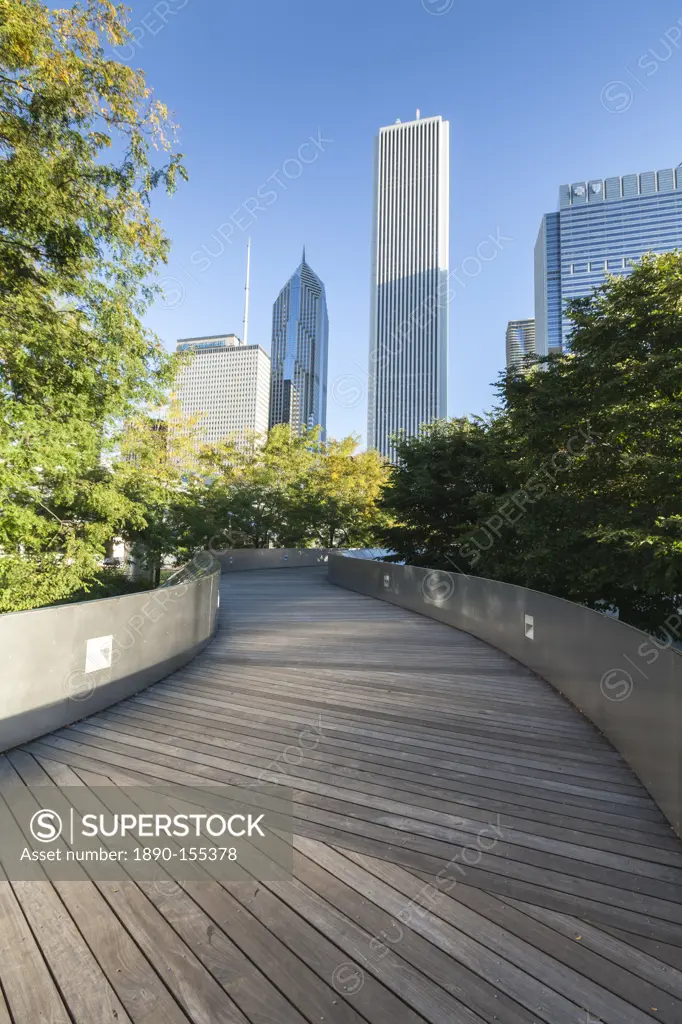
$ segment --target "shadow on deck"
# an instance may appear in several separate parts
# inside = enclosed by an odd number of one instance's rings
[[[2,757],[2,779],[95,785],[110,781],[218,782],[270,775],[295,790],[295,880],[290,882],[194,883],[164,888],[144,883],[0,883],[0,1023],[81,1022],[292,1024],[371,1024],[499,1022],[503,1024],[642,1024],[651,1020],[682,1023],[682,845],[621,758],[559,694],[509,657],[450,627],[328,584],[322,569],[238,573],[222,579],[222,628],[210,647],[187,667],[137,697]]]

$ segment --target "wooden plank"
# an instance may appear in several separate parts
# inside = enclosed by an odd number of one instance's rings
[[[504,796],[512,793],[517,799],[543,801],[549,810],[553,805],[548,802],[552,794],[560,793],[569,814],[572,807],[574,816],[583,813],[576,808],[588,807],[601,813],[617,813],[625,819],[644,819],[659,823],[663,822],[663,816],[640,786],[637,797],[629,794],[636,791],[629,788],[627,792],[614,792],[603,790],[590,790],[580,786],[572,786],[540,780],[536,781],[527,776],[510,783],[503,772],[482,772],[461,766],[457,772],[452,773],[457,782],[473,792],[487,792],[491,790]],[[243,706],[228,699],[199,697],[194,691],[189,707],[199,706],[214,711],[244,710]],[[391,738],[386,732],[377,734],[386,742],[395,742],[395,729]],[[309,723],[314,726],[320,719],[320,713],[310,715]],[[482,788],[481,779],[492,778],[493,786]],[[401,731],[407,742],[415,743],[416,738]],[[324,718],[325,730],[335,720]],[[429,749],[434,749],[434,745],[427,740],[422,745]],[[178,701],[184,705],[188,704],[186,697],[180,696]],[[253,707],[259,707],[258,697],[254,694]],[[279,718],[284,716],[269,712],[269,716]],[[670,834],[669,826],[664,827],[664,834]],[[286,716],[295,721],[295,716]]]
[[[124,881],[112,883],[96,883],[98,888],[130,935],[147,956],[187,1014],[190,1020],[208,1023],[216,1019],[232,1024],[248,1024],[247,1019],[221,989],[207,968],[191,950],[187,940],[202,951],[209,964],[215,963],[212,946],[206,940],[209,921],[204,915],[189,914],[187,903],[183,908],[185,913],[178,912],[176,904],[182,901],[182,892],[175,885],[168,894],[151,884]],[[59,786],[78,786],[78,781],[67,768],[55,773],[53,780]],[[34,785],[39,784],[37,764],[31,774],[29,765],[24,765],[24,779]],[[283,1008],[279,1007],[282,1024],[300,1024],[300,1017],[287,1017]],[[172,916],[164,917],[155,905],[156,897],[165,904]]]
[[[305,1020],[293,1007],[301,1005],[312,1019],[329,1019],[344,1024],[361,1024],[362,1019],[335,989],[321,982],[303,961],[298,960],[222,887],[212,882],[184,883],[182,887],[172,882],[166,885],[139,884],[164,917],[192,946],[198,956],[251,1021],[296,1024]],[[51,762],[53,782],[68,786],[74,783],[73,773],[58,762]],[[243,885],[230,885],[230,889],[244,889]],[[373,997],[376,1004],[378,992]],[[391,1016],[396,1010],[391,1006]]]
[[[284,749],[289,749],[298,756],[304,756],[307,762],[348,763],[337,749],[346,750],[352,747],[363,750],[357,761],[364,770],[388,777],[400,777],[401,770],[413,765],[373,753],[372,749],[347,742],[334,744],[325,730],[323,737],[324,746],[319,749],[299,746],[302,731],[252,737],[241,723],[230,728],[217,724],[213,715],[199,721],[188,713],[170,713],[155,703],[153,716],[148,707],[119,706],[110,713],[109,722],[123,728],[128,721],[142,725],[147,729],[164,736],[172,735],[189,740],[199,740],[221,749],[237,747],[246,752],[260,753],[270,758],[279,757]],[[647,836],[627,829],[602,828],[603,836],[584,829],[580,830],[563,825],[565,819],[558,815],[529,814],[528,809],[506,803],[497,807],[518,820],[524,816],[529,830],[537,830],[539,824],[543,824],[542,834],[570,841],[576,837],[598,849],[626,852],[633,845],[632,856],[659,857],[660,863],[682,866],[682,855],[677,838],[671,835],[665,837]],[[468,805],[460,804],[460,813],[486,822],[489,816],[472,801]],[[418,760],[424,763],[413,766],[431,778],[444,762]],[[386,771],[384,765],[395,766],[399,771]],[[492,801],[485,800],[486,813]]]
[[[305,916],[292,911],[287,901],[278,897],[260,882],[254,881],[248,885],[240,884],[230,888],[230,894],[250,915],[258,920],[282,947],[289,951],[289,961],[295,955],[294,965],[299,961],[305,963],[324,984],[331,987],[338,998],[336,1003],[332,998],[333,1009],[329,1020],[336,1024],[337,1016],[341,1024],[347,1001],[363,1019],[374,1024],[419,1024],[425,1019],[410,1008],[379,980],[364,970],[361,957],[355,957],[316,928]]]
[[[487,870],[534,883],[566,891],[575,891],[593,899],[599,899],[599,887],[608,887],[618,905],[631,906],[633,901],[629,894],[633,883],[623,871],[584,862],[579,864],[570,858],[556,855],[548,857],[541,851],[525,848],[521,850],[512,844],[502,841],[495,846]],[[107,751],[131,758],[138,757],[141,749],[158,764],[165,765],[173,770],[186,763],[191,766],[191,771],[218,782],[233,778],[230,773],[239,767],[233,760],[219,757],[138,736],[133,728],[121,735],[108,728],[80,722],[70,730],[70,742],[76,742],[73,737],[87,736],[86,742],[96,743]],[[672,881],[661,881],[637,875],[636,898],[642,912],[682,924],[682,907],[677,901],[679,890],[676,869],[651,865],[652,872],[673,872]],[[460,843],[463,850],[469,837],[460,836],[450,844],[435,838],[425,842],[420,836],[412,836],[404,842],[409,847],[442,856],[446,860],[455,854]],[[352,791],[317,783],[317,772],[302,773],[303,769],[288,767],[281,781],[289,786],[301,785],[312,775],[312,789],[334,795]],[[371,825],[352,819],[351,828],[360,833],[392,838],[394,832],[389,828],[374,829]],[[401,810],[409,816],[420,814],[415,804],[404,804]],[[388,787],[374,786],[364,783],[361,790],[377,790],[384,794],[391,792]],[[269,763],[264,759],[255,759],[263,770]],[[329,776],[336,781],[344,782],[343,777]]]
[[[481,766],[492,764],[506,766],[513,770],[517,766],[525,770],[536,770],[552,777],[592,778],[595,767],[548,756],[545,761],[539,758],[515,756],[508,751],[503,755],[487,749],[486,756],[482,757],[480,748],[471,748],[452,740],[449,753],[457,755],[457,760],[415,755],[408,752],[391,750],[389,746],[382,748],[359,744],[347,740],[343,743],[331,741],[325,734],[325,745],[337,747],[336,757],[342,751],[358,752],[358,759],[369,763],[414,770],[429,774],[428,768],[443,770],[456,769],[464,761]],[[201,727],[193,724],[191,714],[181,716],[170,710],[174,705],[165,704],[152,694],[143,694],[134,704],[139,705],[155,702],[157,711],[156,720],[172,721],[175,727],[191,729]],[[222,738],[237,734],[244,739],[244,732],[229,721],[222,723],[206,716],[204,720],[210,723],[208,729],[204,728],[204,737],[220,742]],[[246,733],[254,733],[251,742],[259,746],[277,746],[288,739],[270,726],[269,730],[246,729]],[[621,768],[599,767],[602,782],[613,777],[623,779]],[[135,711],[135,706],[122,704],[111,711],[122,717]],[[311,750],[310,754],[324,759],[334,756],[325,749]],[[633,779],[630,786],[639,786]],[[293,730],[289,735],[296,736]]]
[[[354,880],[356,889],[385,906],[404,906],[404,897],[409,897],[411,910],[409,919],[421,926],[426,920],[437,938],[444,931],[438,921],[448,922],[476,942],[484,945],[492,954],[504,957],[518,968],[571,1000],[580,992],[581,1005],[607,1024],[643,1024],[652,1005],[656,1005],[662,1020],[679,1021],[682,1004],[678,999],[667,998],[663,992],[650,986],[629,986],[645,1015],[622,998],[623,972],[614,971],[602,961],[598,970],[587,965],[583,956],[578,960],[572,955],[574,950],[580,955],[585,951],[574,944],[546,943],[553,938],[548,929],[534,931],[534,942],[519,937],[518,930],[510,927],[510,915],[483,915],[452,895],[424,885],[423,880],[396,866],[350,853],[346,855],[305,840],[297,840],[297,847],[346,878]],[[384,883],[377,886],[368,881],[368,873]],[[549,954],[548,947],[561,954],[561,959]],[[532,929],[525,928],[525,935],[530,938]],[[460,887],[452,891],[459,897]],[[503,916],[504,928],[499,922]]]
[[[297,913],[308,921],[355,963],[361,964],[363,985],[369,975],[374,975],[420,1016],[433,1024],[482,1024],[483,1019],[426,978],[410,964],[389,950],[381,961],[364,954],[374,936],[337,911],[328,903],[298,881],[292,882],[269,882],[265,884]]]
[[[178,701],[171,703],[162,699],[153,691],[139,696],[134,703],[126,702],[115,709],[117,714],[134,715],[145,721],[148,727],[167,735],[198,735],[209,738],[214,733],[218,742],[246,748],[251,736],[272,741],[263,745],[280,755],[285,749],[298,747],[304,729],[299,722],[297,727],[282,723],[253,726],[242,719],[194,708],[189,704],[180,706]],[[653,857],[663,850],[667,856],[660,862],[678,864],[682,858],[679,839],[673,835],[669,827],[659,831],[659,825],[645,822],[646,832],[606,824],[600,820],[583,819],[580,834],[599,845],[601,836],[614,839],[614,848],[621,849],[625,841],[654,847]],[[542,825],[544,834],[552,835],[551,827],[556,825],[558,837],[576,831],[567,816],[549,811],[536,811],[529,805],[521,806],[509,801],[496,801],[487,794],[485,800],[468,798],[460,791],[457,795],[459,812],[488,821],[488,811],[504,812],[517,819],[521,818]],[[323,737],[324,751],[311,750],[308,745],[305,749],[306,758],[316,754],[333,761],[339,750],[357,750],[367,756],[367,763],[375,773],[380,771],[379,765],[397,763],[383,755],[391,754],[390,748],[374,748],[365,743],[354,742],[346,736],[339,740],[334,739],[335,733],[325,722]],[[451,763],[428,757],[401,744],[401,750],[392,754],[401,761],[438,769]]]
[[[501,1015],[511,1024],[533,1024],[537,1017],[539,1004],[543,1002],[545,994],[531,1006],[519,1002],[513,985],[504,985],[505,968],[499,958],[494,962],[493,970],[486,971],[481,957],[471,958],[455,956],[451,950],[442,950],[413,928],[404,915],[406,905],[404,900],[389,913],[380,903],[367,901],[367,892],[360,892],[347,877],[341,880],[303,856],[297,856],[295,864],[295,875],[308,889],[332,904],[342,914],[360,924],[370,938],[363,952],[364,960],[381,962],[389,950],[414,965],[425,976],[441,986],[471,1010],[487,1020],[492,1020]],[[561,1015],[556,1020],[570,1020],[574,1015],[572,1011],[565,1017]],[[298,839],[297,850],[306,849]],[[535,994],[540,996],[540,986],[535,985]]]
[[[272,1020],[282,1024],[305,1024],[304,1019],[279,993],[265,974],[258,971],[254,966],[199,907],[176,883],[169,879],[163,884],[139,882],[139,887],[164,918],[193,950],[203,965],[250,1020]],[[222,1010],[221,1020],[239,1019],[229,1001]],[[222,891],[216,883],[212,885],[211,902],[219,899]],[[203,1014],[189,1007],[191,1020],[202,1018]],[[135,810],[131,802],[128,809]]]
[[[252,902],[260,890],[258,884],[252,883],[221,887],[214,883],[192,882],[184,885],[195,902],[205,910],[215,924],[244,954],[265,973],[262,977],[266,977],[283,993],[293,1006],[299,1007],[306,1020],[328,1020],[336,1024],[360,1024],[364,1020],[339,992],[326,983],[311,970],[308,957],[304,960],[297,956],[250,912]],[[235,984],[247,988],[246,996],[250,1003],[261,998],[242,972]],[[247,1006],[235,992],[234,997],[251,1019],[261,1020],[262,1015],[254,1015],[252,1006]],[[280,916],[285,915],[287,932],[291,933],[296,927],[282,907]],[[241,906],[236,897],[238,891],[243,901]],[[272,925],[272,917],[263,915]]]
[[[416,722],[413,717],[375,714],[371,711],[352,711],[347,704],[332,708],[326,707],[324,701],[299,699],[295,703],[316,718],[322,714],[326,721],[339,727],[350,724],[352,729],[365,726],[372,735],[388,740],[398,726],[413,743],[437,750],[449,750],[449,737],[471,733],[476,739],[495,742],[503,735],[511,742],[516,735],[517,745],[530,743],[525,726],[520,726],[516,731],[501,723],[493,727],[489,718],[475,729],[465,729],[464,715],[458,714],[450,725],[443,725],[443,715],[438,716],[431,726]],[[262,713],[276,716],[287,713],[291,704],[283,698],[278,699],[261,694],[262,680],[257,673],[243,674],[242,678],[247,677],[253,688],[248,694],[248,702],[244,703],[244,694],[239,692],[232,695],[228,686],[214,685],[204,677],[190,684],[193,699],[206,706],[224,702],[248,713],[253,707]],[[178,690],[186,691],[189,680],[179,680],[164,685],[162,694],[175,696]],[[622,777],[622,784],[628,784],[633,778],[626,773]],[[566,750],[572,750],[574,744],[571,740],[565,743]],[[593,743],[588,746],[588,750],[595,750]],[[549,754],[549,744],[544,753]]]
[[[173,708],[176,704],[176,700],[199,691],[200,683],[207,681],[206,673],[196,677],[177,681],[178,685],[168,682],[142,692],[136,697],[136,701],[144,703],[153,700]],[[610,749],[596,751],[593,747],[578,751],[574,746],[563,746],[558,753],[560,763],[585,767],[598,764],[607,768],[617,767],[622,770],[623,762],[617,752]],[[338,724],[333,726],[329,715],[324,716],[331,732],[337,731],[342,735],[381,735],[371,715],[341,715],[333,716]],[[428,734],[432,742],[414,740],[415,749],[430,747],[447,754],[458,749],[481,750],[475,739],[468,742],[464,736],[459,737],[456,730],[448,730],[446,735],[439,740],[433,730]],[[499,735],[490,737],[487,744],[495,755],[502,760],[506,755],[519,756],[519,745],[503,732]],[[536,747],[527,740],[523,745],[521,758],[550,757],[552,752],[549,745]],[[248,699],[240,708],[245,717],[250,712],[254,673],[250,671],[247,676],[241,671],[236,678],[249,680],[244,694]],[[213,696],[218,689],[221,700],[232,691],[227,682],[233,670],[229,663],[224,665],[220,678],[226,681],[222,685],[213,687]],[[277,716],[283,723],[295,721],[283,707]],[[295,702],[291,702],[290,707],[295,707]],[[306,709],[306,714],[315,714]],[[284,671],[280,667],[278,676]]]
[[[539,880],[527,882],[478,868],[467,866],[468,880],[498,894],[510,896],[571,914],[583,908],[594,923],[627,928],[634,933],[649,936],[657,935],[664,941],[676,941],[680,935],[680,926],[666,921],[664,915],[656,921],[645,914],[652,912],[652,905],[645,903],[639,896],[620,889],[611,889],[601,886],[593,890],[596,899],[587,897],[584,891],[577,896],[573,890],[581,887],[579,879],[567,881],[564,891],[538,884]],[[299,819],[297,827],[303,834],[370,855],[374,852],[387,859],[428,875],[435,875],[448,862],[440,858],[410,850],[404,843],[390,845],[355,834]],[[86,759],[79,758],[80,745],[50,736],[49,742],[58,745],[57,749],[74,750],[74,756],[90,765],[96,765],[98,756],[105,762],[121,763],[126,770],[136,763],[155,781],[165,780],[191,784],[206,782],[205,776],[186,773],[176,768],[167,768],[116,754],[108,750],[101,753],[94,747],[85,747],[94,756]],[[674,904],[664,904],[664,908],[676,909]],[[225,780],[232,778],[225,774]]]
[[[13,884],[14,893],[31,928],[39,940],[42,953],[70,1012],[77,1024],[87,1024],[94,1020],[108,1024],[129,1024],[131,1019],[73,921],[53,886],[46,882],[19,882]]]
[[[574,859],[613,869],[669,882],[674,885],[682,885],[682,853],[676,857],[674,866],[665,866],[649,860],[645,849],[639,850],[640,856],[624,855],[622,848],[618,852],[601,851],[583,843],[550,838],[527,830],[515,828],[505,822],[504,841],[497,848],[498,855],[515,855],[510,845],[556,855],[553,862],[570,868],[569,860]],[[381,815],[381,824],[449,842],[467,842],[467,835],[477,836],[481,828],[481,821],[458,821],[455,829],[443,823],[443,815],[433,815],[421,820],[409,817],[407,806],[403,815]],[[110,716],[104,729],[105,735],[138,736],[160,744],[158,750],[168,749],[168,745],[160,739],[169,734],[146,727],[147,718],[137,713],[126,715]],[[196,755],[205,752],[219,760],[223,748],[201,741],[195,734],[187,738],[177,729],[173,736],[174,750],[187,750]],[[249,748],[242,742],[239,746],[241,754]],[[615,885],[617,876],[611,875],[610,881]],[[369,820],[363,814],[357,816]],[[525,852],[516,856],[526,856]],[[270,752],[270,761],[274,755]]]
[[[0,986],[0,1024],[12,1024],[11,1018],[9,1013],[9,1009],[7,1005],[1,985]]]
[[[635,974],[646,980],[657,989],[675,997],[675,1003],[670,1004],[676,1011],[675,1020],[682,1020],[682,971],[665,966],[658,960],[586,922],[539,907],[502,897],[502,902],[535,920],[549,926],[538,933],[544,939],[550,929],[569,939],[568,949],[589,949],[623,968],[623,973],[616,976],[620,992],[631,982],[630,974]],[[509,928],[509,921],[514,919],[513,915],[504,912],[505,925]],[[580,947],[575,946],[577,941],[581,943]]]
[[[101,889],[88,880],[84,872],[80,870],[82,881],[54,882],[54,888],[72,919],[99,963],[110,984],[134,1022],[157,1024],[185,1024],[189,1018],[184,1014],[156,973],[120,921],[109,909],[101,894]],[[0,781],[4,786],[14,777],[20,778],[6,757],[0,760]],[[96,987],[90,994],[95,1008],[101,1000],[101,992]],[[31,784],[41,784],[35,773]],[[32,1021],[31,1017],[19,1017],[19,1021]],[[118,889],[118,884],[107,887],[112,890]],[[11,995],[8,1000],[14,1014]],[[49,886],[47,881],[36,884]],[[62,1017],[54,1017],[61,1024]]]
[[[637,780],[591,725],[538,677],[478,640],[423,617],[328,585],[322,571],[294,570],[233,575],[223,582],[223,629],[202,655],[168,680],[81,723],[35,742],[6,762],[24,778],[73,781],[89,787],[116,784],[250,782],[273,770],[278,782],[293,789],[297,876],[293,882],[187,883],[166,889],[133,882],[99,887],[86,880],[67,890],[55,885],[42,905],[36,888],[8,890],[33,945],[30,958],[68,1020],[106,1020],[108,998],[125,1024],[230,1021],[246,1024],[302,1024],[323,1019],[340,1024],[411,1024],[461,1021],[509,1024],[581,1024],[591,1016],[608,1024],[679,1023],[682,1018],[682,846]],[[481,830],[499,818],[502,832],[475,862]],[[59,907],[75,944],[60,963]],[[457,871],[454,892],[426,889],[426,883]],[[423,891],[433,894],[420,917],[405,918],[405,907],[423,903]],[[74,962],[82,955],[87,963],[79,995]],[[304,750],[305,730],[319,731],[320,742]],[[17,1024],[9,989],[0,989]],[[135,965],[119,949],[135,950]],[[133,995],[145,986],[155,998]],[[388,942],[399,924],[400,942]]]
[[[9,882],[0,876],[0,981],[7,1004],[16,1024],[70,1024],[71,1019],[42,955],[41,951]]]
[[[653,918],[642,912],[645,907],[636,899],[630,900],[624,890],[600,890],[601,900],[590,899],[582,893],[578,895],[568,889],[564,891],[535,883],[520,881],[507,876],[467,865],[465,871],[467,884],[492,893],[509,896],[562,912],[582,916],[596,924],[625,929],[646,937],[674,943],[680,939],[680,926],[663,918]],[[378,858],[407,868],[430,882],[440,875],[446,880],[456,874],[456,868],[448,868],[448,861],[413,851],[402,845],[388,846],[355,834],[333,830],[310,823],[298,831],[307,836],[338,847]]]
[[[678,972],[682,973],[682,945],[679,934],[662,936],[657,933],[648,936],[642,935],[639,931],[624,929],[614,922],[608,922],[603,926],[603,930],[626,943],[646,953],[651,957],[659,960],[663,963],[675,968]]]

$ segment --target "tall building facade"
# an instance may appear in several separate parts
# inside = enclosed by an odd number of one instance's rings
[[[682,167],[587,181],[560,186],[559,211],[544,216],[535,250],[535,286],[536,342],[539,355],[566,348],[571,325],[565,314],[566,300],[588,295],[605,281],[608,274],[628,274],[632,265],[648,252],[659,254],[682,248]]]
[[[281,291],[273,307],[272,345],[271,349],[272,367],[270,406],[270,426],[289,424],[298,434],[306,427],[321,426],[324,438],[326,431],[327,380],[329,324],[324,284],[307,263],[304,248],[302,262]]]
[[[368,443],[391,460],[396,454],[390,437],[399,432],[415,436],[422,425],[447,415],[447,391],[449,238],[449,123],[438,116],[381,128],[374,149],[374,196],[370,299],[371,305],[369,371]]]
[[[534,356],[536,352],[535,319],[509,321],[506,333],[506,363],[507,369],[523,369],[525,356]]]
[[[539,356],[562,351],[562,304],[561,279],[560,216],[558,212],[547,214],[543,218],[535,248],[535,304],[536,350]]]
[[[246,344],[233,334],[208,337],[184,339],[177,341],[177,352],[193,352],[193,359],[181,368],[176,381],[175,396],[184,415],[197,419],[197,439],[208,444],[231,438],[242,444],[251,442],[254,434],[265,435],[268,429],[271,367],[269,357],[260,346]]]

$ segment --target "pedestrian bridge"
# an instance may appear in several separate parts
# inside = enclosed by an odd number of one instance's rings
[[[269,777],[294,790],[294,881],[195,882],[165,887],[146,882],[0,882],[0,1022],[19,1024],[229,1024],[493,1024],[682,1023],[682,844],[653,800],[616,750],[559,692],[521,663],[472,635],[399,606],[332,585],[322,567],[235,572],[221,577],[221,629],[196,659],[155,685],[81,721],[10,750],[0,761],[1,787],[17,781],[93,787],[116,783],[222,783]]]

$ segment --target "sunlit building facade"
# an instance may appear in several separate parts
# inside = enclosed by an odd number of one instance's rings
[[[288,423],[298,434],[307,427],[321,426],[323,438],[326,434],[327,378],[329,326],[325,286],[306,261],[304,248],[302,262],[279,294],[273,308],[272,344],[271,350],[272,368],[270,406],[270,426]]]
[[[368,444],[392,460],[396,454],[391,439],[396,434],[417,435],[421,426],[447,415],[448,294],[449,256],[449,123],[438,116],[382,127],[374,145],[374,197],[370,299],[371,303],[368,400]]]
[[[259,345],[246,344],[234,334],[207,337],[182,339],[177,342],[176,350],[180,353],[192,352],[192,358],[180,368],[174,394],[183,415],[195,423],[194,433],[198,442],[210,444],[231,438],[241,444],[251,444],[255,436],[264,437],[268,431],[270,383],[270,358]]]
[[[648,252],[659,254],[682,248],[682,167],[586,181],[560,186],[559,212],[544,215],[535,251],[535,299],[536,343],[539,355],[566,348],[572,325],[566,316],[565,304],[568,300],[588,295],[611,275],[628,274],[635,262]]]
[[[535,337],[535,319],[530,319],[509,321],[506,333],[506,363],[507,369],[523,369],[525,358],[536,354]]]

